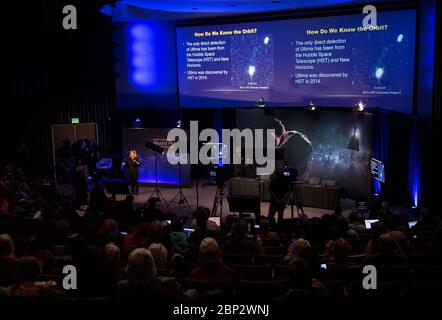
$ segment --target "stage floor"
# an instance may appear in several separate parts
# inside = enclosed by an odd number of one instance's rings
[[[178,196],[173,203],[172,200],[177,194],[179,190],[178,187],[164,186],[159,187],[161,193],[164,197],[167,203],[162,201],[157,204],[158,208],[164,211],[168,211],[176,214],[179,216],[188,216],[197,208],[196,182],[193,180],[191,186],[182,189],[185,196],[191,207],[190,208],[186,205],[177,204]],[[198,205],[207,207],[212,210],[217,187],[214,185],[207,184],[207,181],[199,180],[198,189]],[[154,189],[154,186],[140,186],[140,192],[138,196],[135,196],[134,203],[134,207],[138,207],[142,206],[146,203]],[[333,213],[333,210],[321,209],[318,208],[304,207],[304,212],[309,218],[320,217],[324,215]],[[342,214],[346,218],[355,207],[355,201],[348,199],[341,199],[341,205],[343,209]],[[261,202],[261,215],[268,216],[269,202]],[[222,216],[224,217],[231,213],[226,199],[224,199]],[[67,194],[72,193],[72,187],[69,185],[63,185],[60,190]],[[284,218],[287,219],[291,218],[291,210],[289,205],[284,212]],[[120,200],[125,199],[125,195],[117,195],[115,199]],[[294,206],[294,216],[297,217],[297,210]],[[217,216],[219,216],[220,210],[218,209]]]

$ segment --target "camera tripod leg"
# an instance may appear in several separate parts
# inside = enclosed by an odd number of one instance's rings
[[[217,188],[213,202],[211,213],[211,216],[215,216],[218,208],[218,190]]]
[[[219,185],[216,191],[213,203],[212,211],[211,212],[211,216],[217,216],[218,208],[220,211],[220,212],[219,216],[222,218],[223,211],[224,191],[224,187]]]

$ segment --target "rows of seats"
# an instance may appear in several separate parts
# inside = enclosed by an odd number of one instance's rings
[[[322,269],[314,272],[314,277],[322,282],[333,299],[370,298],[397,298],[434,297],[442,288],[442,251],[434,247],[430,253],[426,243],[436,238],[436,232],[406,232],[407,242],[402,247],[409,258],[409,265],[395,265],[378,269],[378,276],[377,290],[365,290],[362,283],[363,275],[362,270],[365,257],[365,249],[372,236],[370,232],[359,232],[359,239],[348,239],[352,246],[352,254],[348,258],[348,266],[344,268],[336,268]],[[225,297],[235,296],[242,299],[259,299],[263,297],[270,299],[275,299],[282,296],[288,290],[290,282],[284,258],[288,250],[286,245],[262,247],[264,253],[256,254],[222,254],[222,258],[225,263],[235,270],[240,278],[239,282],[211,282],[186,279],[182,279],[181,284],[185,289],[195,289],[202,295],[210,298],[211,291],[220,290]],[[40,221],[7,215],[0,215],[0,233],[8,233],[19,238],[24,235],[31,236],[37,236],[54,231],[54,221]],[[61,272],[61,268],[68,261],[76,266],[77,261],[63,260],[69,251],[69,246],[48,246],[47,249],[54,253],[59,259],[52,272],[43,274],[40,280],[52,280],[61,285],[64,276]],[[86,238],[95,234],[102,221],[98,220],[86,220],[79,222],[72,222],[71,227]],[[323,257],[323,249],[320,243],[311,243],[320,262]],[[158,276],[174,276],[171,268],[158,268]],[[121,220],[123,225],[129,227],[139,221],[130,218]],[[189,268],[196,266],[197,258],[189,256],[187,262]],[[123,275],[126,265],[126,261],[121,261],[118,265]],[[290,239],[290,234],[281,234],[281,239]],[[289,241],[281,240],[284,245]]]

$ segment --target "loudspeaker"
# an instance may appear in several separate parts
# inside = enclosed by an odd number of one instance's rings
[[[247,213],[255,213],[256,216],[259,216],[261,207],[260,204],[260,197],[252,195],[228,195],[229,210],[232,212]]]

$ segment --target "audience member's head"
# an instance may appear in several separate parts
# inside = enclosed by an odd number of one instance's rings
[[[317,257],[309,241],[302,238],[299,238],[292,243],[289,249],[289,253],[288,254],[285,258],[286,261],[290,261],[292,259],[296,257],[299,257],[304,259],[308,261],[310,268],[314,269],[314,268],[318,267],[318,264]]]
[[[341,232],[345,233],[349,228],[349,224],[347,219],[340,217],[339,216],[338,223],[339,221],[339,226],[341,230]]]
[[[295,240],[290,247],[289,252],[289,253],[291,256],[292,257],[302,257],[306,255],[306,252],[311,250],[311,246],[309,241],[302,238],[298,238],[300,239]]]
[[[387,231],[383,222],[379,221],[377,222],[372,224],[372,238],[375,240],[379,239],[379,237]]]
[[[361,224],[361,218],[358,213],[359,212],[352,212],[348,217],[348,221],[349,223],[358,225]]]
[[[346,239],[340,238],[334,242],[333,247],[333,258],[335,262],[340,263],[346,263],[351,252],[351,248],[350,244]]]
[[[120,260],[120,249],[113,243],[111,242],[107,244],[104,249],[106,257],[107,257],[108,261],[112,263],[117,262]]]
[[[153,220],[149,225],[149,237],[152,242],[161,242],[162,236],[162,231],[163,227],[161,222],[157,220]]]
[[[154,259],[150,251],[144,248],[137,248],[129,255],[128,259],[127,274],[129,282],[136,285],[140,285],[148,283],[154,279],[155,279],[157,275],[157,271]]]
[[[109,294],[117,283],[112,270],[112,264],[109,260],[104,246],[89,246],[79,262],[79,274],[82,274],[78,278],[78,285],[79,291],[88,296],[97,296]]]
[[[150,197],[152,198],[148,199],[147,203],[148,205],[146,206],[150,209],[155,209],[156,207],[157,202],[159,202],[159,199],[155,197]]]
[[[148,248],[149,251],[154,259],[156,267],[164,267],[167,265],[168,255],[168,251],[162,244],[158,243],[152,243]]]
[[[13,241],[11,237],[7,234],[0,234],[0,258],[12,257],[14,256],[14,252],[15,250]]]
[[[230,214],[226,216],[225,219],[226,230],[227,230],[231,231],[233,229],[233,225],[238,221],[238,217],[236,215]]]
[[[289,261],[287,269],[290,282],[291,289],[300,290],[310,290],[312,287],[312,273],[308,261],[302,258],[296,257]]]
[[[214,238],[208,237],[204,239],[203,239],[200,245],[199,250],[199,259],[200,263],[204,264],[205,263],[217,263],[221,262],[220,254],[220,250],[217,242]]]
[[[243,238],[246,236],[247,232],[247,228],[248,224],[246,220],[244,219],[240,219],[240,220],[236,222],[233,226],[232,235],[235,238]]]
[[[197,227],[197,229],[205,229],[207,228],[207,224],[210,213],[210,211],[209,209],[205,207],[199,206],[197,209],[196,213],[195,211],[195,216]]]
[[[388,256],[392,256],[398,253],[399,248],[397,243],[395,239],[390,234],[386,233],[383,233],[379,238],[379,249],[381,254],[384,255]]]
[[[149,223],[141,223],[135,227],[132,233],[135,240],[139,240],[148,239],[150,234],[151,227]]]
[[[270,230],[271,224],[269,220],[270,219],[265,218],[261,218],[259,222],[260,230],[261,233],[264,234],[265,234]]]
[[[105,219],[103,223],[97,233],[99,237],[104,238],[108,238],[112,235],[117,233],[118,229],[118,225],[116,221],[113,219]]]

